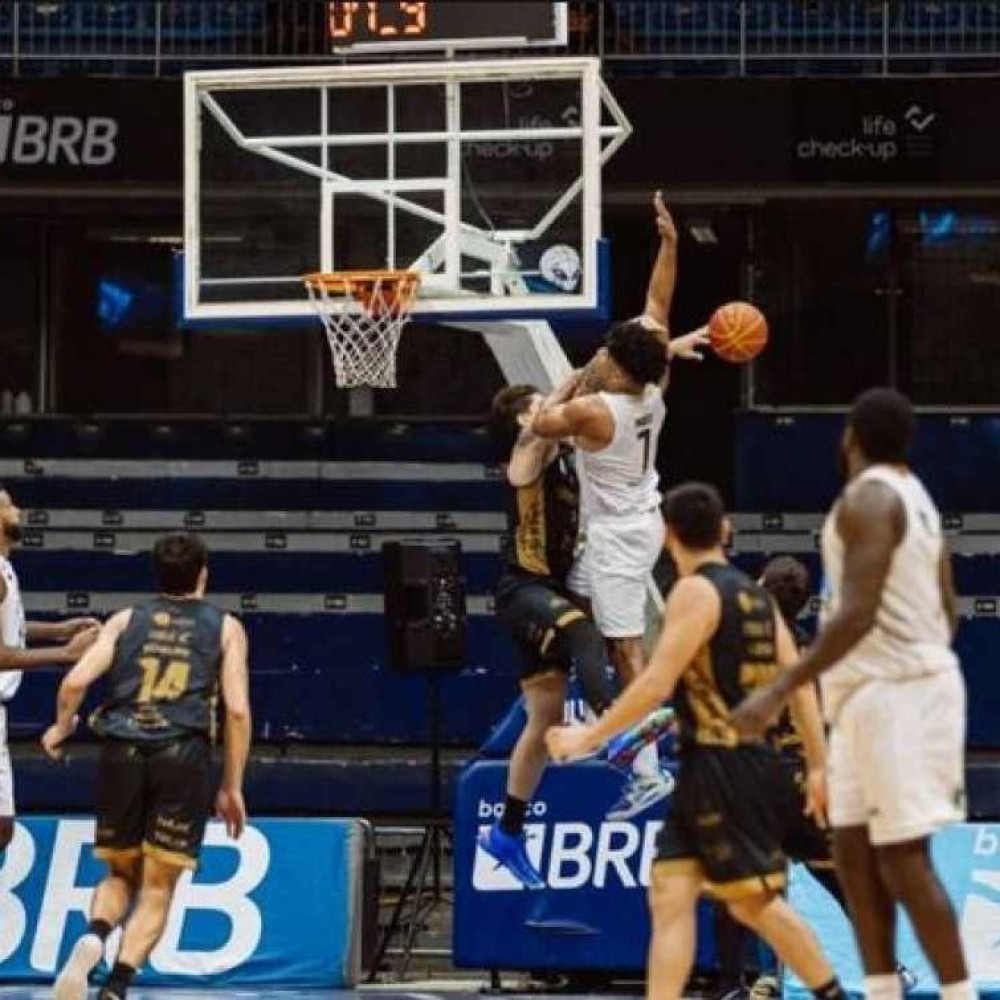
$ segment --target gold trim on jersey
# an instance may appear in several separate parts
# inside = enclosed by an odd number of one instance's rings
[[[143,852],[141,846],[126,848],[117,848],[96,846],[93,850],[93,856],[97,859],[110,862],[118,860],[133,860],[140,857]]]
[[[546,556],[547,547],[544,476],[532,483],[516,489],[516,498],[518,518],[515,533],[516,561],[521,568],[528,572],[544,576],[550,575],[550,569]]]
[[[180,852],[170,851],[152,844],[147,841],[142,844],[142,854],[160,862],[175,867],[179,867],[194,871],[198,866],[197,860]]]

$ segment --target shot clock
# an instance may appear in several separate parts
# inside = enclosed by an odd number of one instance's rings
[[[565,45],[566,41],[566,3],[502,2],[428,0],[430,2],[331,2],[327,4],[328,35],[331,50],[339,54],[350,53],[487,48],[506,48]]]

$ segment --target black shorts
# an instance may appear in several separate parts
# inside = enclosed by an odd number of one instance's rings
[[[522,682],[528,682],[532,679],[554,671],[569,672],[569,663],[560,655],[559,644],[555,641],[560,630],[578,621],[586,620],[586,615],[556,583],[545,578],[508,573],[501,578],[495,592],[495,610],[498,617],[515,640],[520,654],[520,673]]]
[[[102,748],[98,778],[97,829],[95,855],[105,860],[143,855],[184,868],[195,869],[211,808],[212,792],[211,747],[206,737],[194,735],[166,743],[147,743],[106,740]]]
[[[790,794],[783,784],[787,779],[776,754],[766,747],[713,748],[697,747],[683,750],[672,812],[659,834],[657,864],[679,868],[701,868],[711,893],[724,901],[779,890],[784,886],[786,865],[779,810]]]
[[[817,869],[833,867],[830,837],[830,831],[821,827],[813,818],[804,813],[806,802],[805,790],[806,778],[806,767],[804,759],[798,754],[786,752],[779,755],[780,764],[783,774],[781,785],[783,792],[783,799],[779,807],[782,830],[782,845],[785,853],[789,859]]]

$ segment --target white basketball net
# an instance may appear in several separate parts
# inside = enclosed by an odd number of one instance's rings
[[[359,387],[392,388],[396,387],[396,354],[402,330],[408,321],[420,280],[418,273],[402,271],[348,272],[310,274],[303,277],[311,303],[322,321],[331,350],[336,384],[343,388]]]

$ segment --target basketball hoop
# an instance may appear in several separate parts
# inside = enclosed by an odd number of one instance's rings
[[[402,329],[408,321],[420,283],[420,274],[412,271],[380,270],[376,271],[320,272],[304,275],[303,280],[313,306],[323,323],[332,354],[336,384],[343,388],[363,386],[393,389],[396,385],[396,354]]]

